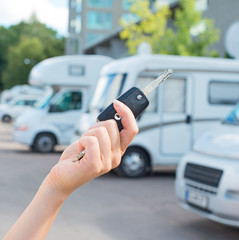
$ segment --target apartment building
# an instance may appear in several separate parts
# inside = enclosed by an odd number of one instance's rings
[[[134,16],[129,12],[131,0],[69,0],[69,20],[68,29],[69,35],[66,42],[66,54],[101,54],[116,58],[126,57],[128,53],[124,42],[120,39],[119,34],[121,27],[119,23],[120,18],[130,19]],[[220,57],[225,57],[227,53],[225,46],[225,40],[228,29],[234,23],[239,20],[238,14],[239,4],[239,0],[232,0],[228,1],[224,0],[195,0],[196,7],[198,10],[203,12],[203,16],[213,19],[216,27],[220,29],[220,40],[211,47],[219,52]],[[178,0],[148,0],[152,3],[155,1],[165,1],[169,3],[172,8],[177,7]]]
[[[69,0],[69,20],[68,29],[69,35],[67,39],[66,50],[66,54],[72,54],[83,53],[84,49],[92,45],[98,41],[103,39],[117,31],[120,27],[119,20],[122,17],[126,19],[130,17],[129,9],[130,7],[130,1],[126,0]]]

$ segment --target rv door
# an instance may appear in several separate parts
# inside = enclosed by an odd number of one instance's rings
[[[191,122],[192,120],[192,79],[185,75],[178,75],[175,73],[174,75],[165,81],[160,88],[159,100],[160,122],[160,154],[164,155],[165,157],[169,157],[169,162],[171,157],[175,157],[180,156],[186,152],[191,148],[192,140]]]

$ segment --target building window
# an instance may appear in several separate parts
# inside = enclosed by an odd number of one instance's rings
[[[71,18],[70,25],[71,30],[73,30],[74,32],[75,28],[75,21],[76,20],[72,19]]]
[[[77,17],[76,15],[75,22],[75,33],[80,33],[81,31],[81,17],[79,14]]]
[[[87,0],[87,3],[88,7],[104,8],[111,8],[113,4],[112,1],[113,0]]]
[[[239,100],[239,83],[237,82],[225,82],[217,81],[213,80],[215,81],[210,82],[209,89],[209,103],[212,104],[227,104],[232,105],[236,104]]]
[[[71,8],[75,9],[76,5],[76,4],[75,0],[72,0],[71,3]]]
[[[107,29],[107,30],[112,28],[112,14],[110,13],[101,12],[89,11],[87,15],[87,28],[90,29],[95,29],[100,30]]]
[[[94,33],[91,32],[87,33],[86,39],[87,43],[87,44],[91,44],[95,42],[100,40],[101,39],[106,35],[104,34],[98,33]]]
[[[82,0],[76,0],[76,5],[75,3],[76,7],[75,5],[75,11],[78,13],[82,11]]]
[[[208,6],[208,0],[195,0],[195,9],[198,11],[202,12],[206,10],[207,10]]]
[[[140,18],[136,15],[131,13],[125,13],[122,15],[122,20],[123,18],[124,22],[128,24],[131,23],[137,22],[139,19]]]
[[[131,6],[133,2],[134,1],[128,0],[123,0],[122,2],[122,6],[123,10],[129,11]]]
[[[79,51],[79,40],[73,37],[69,37],[68,43],[69,45],[69,52],[72,53],[78,53]]]

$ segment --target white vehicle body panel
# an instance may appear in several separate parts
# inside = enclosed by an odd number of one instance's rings
[[[195,152],[191,152],[184,157],[180,162],[177,169],[177,175],[175,183],[175,189],[176,195],[182,207],[188,210],[190,210],[204,217],[214,221],[228,225],[239,227],[239,164],[238,165],[239,159],[227,159],[213,156],[209,156]],[[205,167],[222,171],[223,173],[218,187],[212,187],[194,180],[186,179],[184,177],[186,165],[187,163],[194,164],[201,167]],[[201,201],[197,202],[187,197],[188,193],[196,195],[193,198],[204,199],[205,205]]]
[[[203,134],[194,145],[194,149],[183,157],[178,166],[177,171],[175,185],[175,192],[181,206],[184,208],[211,220],[227,225],[239,227],[239,137],[238,112],[239,106],[237,106],[223,122],[217,125],[209,131]],[[209,186],[217,183],[215,187]],[[221,170],[221,176],[217,175]],[[233,114],[234,110],[237,114]],[[189,197],[191,195],[194,197]]]
[[[172,68],[174,72],[165,82],[161,84],[149,98],[150,104],[147,110],[138,118],[138,123],[140,131],[131,144],[131,146],[136,146],[145,150],[150,157],[151,166],[155,169],[160,166],[171,165],[176,165],[183,154],[189,151],[198,137],[221,119],[226,114],[232,109],[234,103],[229,104],[221,103],[209,103],[215,99],[209,99],[209,92],[213,90],[210,84],[218,83],[225,84],[225,88],[230,84],[239,84],[239,61],[233,60],[217,59],[197,57],[168,56],[160,55],[145,55],[135,56],[113,61],[105,66],[101,73],[102,79],[113,74],[126,76],[122,83],[119,95],[134,86],[141,88],[145,86],[167,68]],[[78,135],[83,133],[86,128],[85,117],[79,119],[76,128]],[[235,96],[231,92],[225,95]],[[92,119],[95,119],[95,114],[92,114]],[[220,95],[214,96],[216,100]],[[239,98],[236,94],[236,100]],[[102,105],[102,108],[107,106]]]
[[[20,116],[15,123],[14,134],[15,141],[32,146],[37,135],[41,133],[49,133],[55,136],[57,144],[62,145],[69,144],[73,133],[75,123],[79,117],[86,109],[90,98],[95,88],[97,80],[98,80],[100,71],[105,64],[110,62],[112,59],[104,56],[90,55],[79,55],[75,56],[68,56],[56,57],[45,60],[35,66],[32,70],[29,76],[29,83],[38,86],[49,86],[53,88],[55,93],[53,97],[50,101],[46,99],[46,103],[40,107],[27,112]],[[79,101],[79,106],[75,106],[77,103]],[[57,109],[56,107],[62,107],[62,109]],[[76,96],[81,100],[77,101]]]

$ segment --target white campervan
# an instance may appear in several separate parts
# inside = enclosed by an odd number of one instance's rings
[[[32,149],[38,152],[50,152],[54,150],[55,145],[65,145],[69,144],[74,130],[74,126],[81,113],[85,111],[88,105],[89,100],[95,88],[101,70],[104,65],[113,60],[108,57],[96,55],[77,55],[73,56],[63,56],[47,59],[33,67],[29,77],[29,84],[36,86],[51,86],[52,92],[45,96],[35,108],[23,113],[23,114],[16,119],[14,127],[14,140],[21,143],[26,144],[32,147]]]
[[[180,161],[177,170],[175,185],[175,192],[181,206],[186,209],[211,220],[224,224],[232,226],[239,227],[239,105],[237,105],[233,111],[223,120],[201,136],[194,145],[193,150],[186,154]]]
[[[145,86],[167,68],[172,68],[174,73],[149,96],[150,105],[143,114],[139,117],[138,122],[140,131],[122,158],[121,165],[115,170],[121,175],[131,177],[143,176],[149,170],[154,170],[161,166],[175,166],[182,155],[191,149],[195,140],[205,131],[225,115],[239,99],[239,61],[226,59],[156,55],[149,54],[129,57],[114,61],[105,66],[101,73],[101,77],[99,81],[90,106],[90,112],[81,116],[76,126],[75,135],[79,136],[86,131],[90,124],[93,124],[99,111],[103,109],[122,93],[134,86],[141,87]]]

